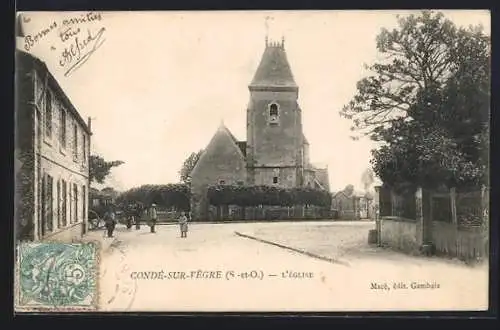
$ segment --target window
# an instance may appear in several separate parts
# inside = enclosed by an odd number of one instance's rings
[[[67,184],[65,180],[62,180],[62,216],[61,223],[62,221],[62,226],[66,226],[67,224]]]
[[[57,228],[61,228],[61,218],[62,214],[61,213],[61,204],[62,206],[61,197],[61,183],[59,180],[57,183]]]
[[[73,188],[74,204],[74,214],[73,212],[74,217],[73,221],[74,223],[78,222],[78,188],[77,184],[73,184]]]
[[[46,188],[47,180],[45,174],[42,177],[41,188],[39,192],[41,193],[41,204],[40,202],[41,207],[40,212],[41,210],[41,221],[39,224],[39,233],[41,237],[45,236],[47,225],[46,226],[47,220],[47,193]]]
[[[270,116],[273,117],[273,116],[276,117],[278,116],[278,108],[276,104],[274,103],[270,105]]]
[[[73,133],[74,138],[74,142],[73,155],[75,160],[79,159],[78,158],[78,128],[76,122],[73,127],[74,131],[74,135]]]
[[[72,215],[73,211],[73,198],[72,194],[71,183],[68,183],[68,191],[69,197],[68,195],[69,203],[68,201],[69,211],[69,222],[71,225],[73,219]]]
[[[82,187],[82,219],[85,219],[86,217],[86,200],[87,202],[86,195],[86,187],[84,184]]]
[[[83,132],[82,139],[83,160],[84,164],[87,160],[87,156],[86,149],[87,144],[85,132],[84,134]]]
[[[46,105],[45,110],[46,108],[45,119],[45,130],[46,136],[50,138],[52,135],[52,110],[53,112],[52,105],[52,95],[48,90],[46,93]]]
[[[273,178],[273,183],[276,184],[278,183],[278,178],[279,177],[275,176]]]
[[[47,175],[46,198],[46,203],[47,221],[46,226],[47,224],[47,229],[50,233],[53,229],[53,178],[49,175]]]
[[[225,180],[219,180],[219,185],[224,185],[225,184]]]
[[[61,109],[60,116],[60,144],[64,149],[66,146],[66,111],[63,109]]]
[[[279,120],[279,112],[278,105],[275,103],[273,103],[269,105],[269,120],[270,124],[278,124]]]
[[[237,185],[242,186],[244,185],[244,182],[242,181],[237,181]]]

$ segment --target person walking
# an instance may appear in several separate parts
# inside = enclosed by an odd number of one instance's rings
[[[142,205],[141,205],[137,203],[136,202],[136,206],[134,212],[135,222],[135,226],[136,230],[139,230],[140,228],[140,222],[142,214]]]
[[[156,205],[154,202],[149,209],[148,216],[150,220],[150,223],[151,233],[155,233],[155,227],[157,220],[157,212]]]
[[[134,205],[130,203],[126,208],[125,212],[126,220],[126,225],[127,229],[131,229],[134,219]]]
[[[107,230],[107,236],[109,237],[113,237],[113,233],[116,226],[116,216],[114,210],[110,206],[104,216],[105,225]]]
[[[181,236],[181,238],[185,238],[187,237],[188,227],[188,219],[184,212],[182,212],[180,217],[178,221],[179,221]]]

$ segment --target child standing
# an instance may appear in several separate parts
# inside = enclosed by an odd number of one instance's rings
[[[179,220],[180,230],[181,234],[181,238],[185,238],[187,237],[188,225],[188,220],[185,214],[185,212],[182,212],[180,217]]]

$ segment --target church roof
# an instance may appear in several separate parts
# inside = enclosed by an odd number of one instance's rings
[[[200,167],[203,168],[204,164],[210,164],[214,158],[220,159],[220,157],[233,157],[236,155],[240,160],[244,161],[245,157],[245,153],[240,145],[240,141],[237,141],[235,137],[225,125],[222,121],[216,132],[200,156],[199,160],[191,171],[191,175],[195,175],[199,170]]]
[[[268,43],[262,56],[261,61],[250,86],[274,86],[297,87],[290,67],[284,47],[284,42],[279,43]]]
[[[218,129],[224,131],[225,133],[229,135],[232,140],[241,151],[244,157],[245,155],[246,157],[246,150],[247,142],[245,141],[240,141],[236,139],[236,138],[229,129],[226,127],[222,121]]]

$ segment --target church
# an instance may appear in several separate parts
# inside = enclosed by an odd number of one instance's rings
[[[299,88],[295,81],[286,53],[284,38],[279,42],[271,42],[266,39],[265,48],[259,65],[249,86],[250,98],[247,108],[246,131],[246,141],[238,141],[226,126],[222,122],[202,153],[191,173],[191,190],[192,194],[191,209],[193,220],[206,219],[209,207],[206,195],[208,186],[216,184],[227,185],[272,185],[285,188],[308,187],[329,191],[328,169],[312,166],[309,159],[309,144],[303,132],[302,121],[302,110],[298,102]]]

